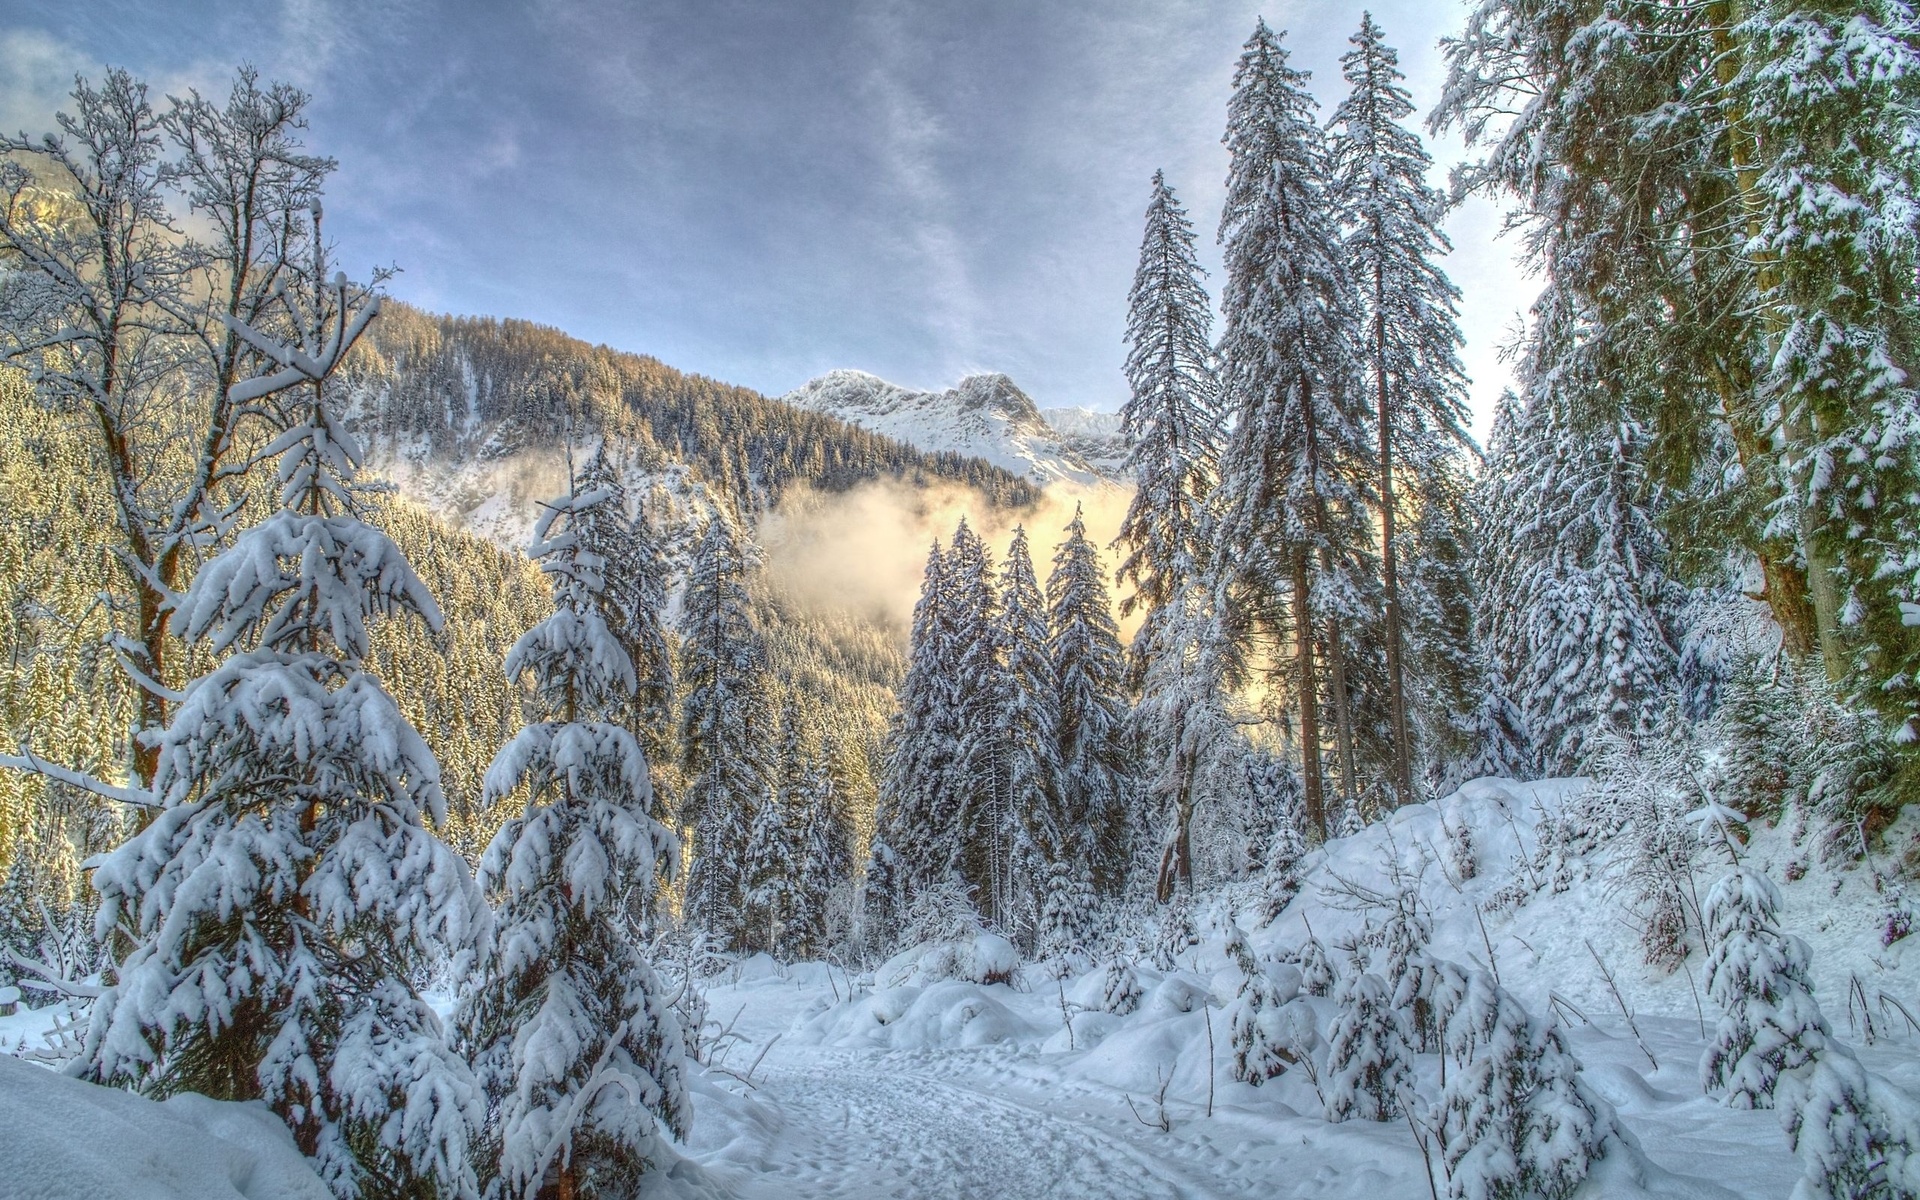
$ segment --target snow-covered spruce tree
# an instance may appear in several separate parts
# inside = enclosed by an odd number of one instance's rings
[[[868,882],[870,917],[891,905],[891,921],[904,917],[905,907],[919,890],[945,879],[957,865],[954,781],[962,731],[958,726],[953,695],[953,642],[950,633],[947,557],[937,540],[929,552],[921,593],[913,612],[908,670],[897,692],[898,704],[890,725]]]
[[[1434,990],[1438,982],[1437,966],[1426,952],[1431,936],[1431,923],[1418,910],[1414,894],[1408,889],[1402,891],[1395,909],[1381,929],[1381,943],[1385,958],[1383,973],[1389,1003],[1402,1014],[1407,1028],[1419,1050],[1426,1051],[1439,1042],[1439,1030],[1434,1001]]]
[[[997,724],[1004,749],[1008,815],[1011,821],[1015,933],[1036,927],[1045,892],[1044,864],[1060,861],[1076,840],[1062,813],[1056,690],[1047,646],[1048,628],[1045,602],[1036,579],[1024,527],[1016,526],[1000,575],[999,649],[1006,687]]]
[[[1024,839],[1011,809],[1010,771],[1012,748],[1003,723],[1013,685],[1000,655],[1000,610],[990,550],[963,517],[954,531],[945,566],[946,626],[950,650],[948,686],[951,720],[959,735],[953,776],[944,800],[950,811],[946,853],[980,901],[984,916],[999,928],[1010,928],[1015,914],[1016,855]]]
[[[1484,640],[1495,671],[1510,683],[1543,767],[1549,774],[1574,774],[1592,751],[1596,733],[1640,738],[1652,734],[1676,694],[1675,616],[1682,592],[1665,573],[1666,548],[1649,505],[1643,433],[1577,351],[1585,321],[1568,308],[1569,298],[1549,291],[1536,309],[1532,348],[1524,367],[1530,390],[1525,408],[1499,432],[1511,442],[1498,446],[1485,483],[1488,536],[1481,582]]]
[[[1079,505],[1066,528],[1067,538],[1057,547],[1046,589],[1049,633],[1048,648],[1056,699],[1055,714],[1063,814],[1079,831],[1072,849],[1087,862],[1096,891],[1114,896],[1124,883],[1129,856],[1131,756],[1122,737],[1127,713],[1123,692],[1125,666],[1097,548],[1088,538]]]
[[[1555,1026],[1535,1020],[1511,995],[1476,972],[1462,999],[1446,1004],[1450,1014],[1446,1035],[1449,1051],[1458,1059],[1472,1058],[1447,1077],[1439,1107],[1443,1156],[1453,1200],[1561,1200],[1574,1192],[1617,1135],[1613,1109],[1589,1090],[1580,1076],[1580,1064],[1566,1048]]]
[[[1293,1060],[1279,1010],[1292,998],[1283,994],[1264,965],[1255,958],[1243,931],[1234,925],[1227,931],[1226,950],[1242,974],[1242,983],[1227,1013],[1229,1043],[1232,1047],[1234,1079],[1256,1086],[1284,1072]]]
[[[1076,861],[1053,862],[1049,867],[1045,893],[1041,909],[1037,939],[1037,951],[1041,958],[1056,960],[1072,955],[1083,954],[1091,950],[1097,922],[1097,901],[1085,868]]]
[[[338,1197],[468,1197],[476,1192],[468,1141],[485,1116],[471,1070],[444,1043],[439,1022],[412,983],[450,955],[459,969],[487,930],[487,909],[464,862],[426,828],[446,816],[436,760],[376,680],[364,671],[371,616],[410,614],[438,629],[440,610],[393,542],[363,522],[354,486],[360,451],[329,405],[324,382],[379,308],[337,280],[303,298],[298,349],[236,322],[234,330],[284,369],[234,387],[238,404],[299,385],[283,402],[294,420],[265,451],[279,461],[279,508],[202,567],[177,606],[176,629],[225,661],[189,685],[158,739],[154,786],[163,807],[95,871],[102,935],[112,930],[131,947],[95,1008],[78,1069],[91,1079],[161,1096],[192,1091],[227,1100],[262,1100],[284,1119]]]
[[[831,773],[818,756],[809,758],[800,776],[791,801],[797,813],[797,878],[794,890],[793,907],[786,925],[783,953],[794,959],[819,956],[829,948],[834,890],[851,879],[850,840],[839,806]]]
[[[1382,551],[1383,628],[1393,750],[1392,781],[1399,804],[1412,801],[1412,726],[1405,665],[1406,643],[1398,565],[1404,554],[1396,537],[1396,471],[1402,469],[1417,478],[1441,469],[1467,449],[1465,383],[1457,351],[1462,342],[1455,315],[1459,291],[1433,261],[1452,249],[1439,227],[1446,206],[1425,181],[1432,162],[1418,135],[1400,125],[1415,110],[1398,69],[1397,52],[1385,44],[1383,32],[1368,13],[1341,62],[1350,93],[1331,118],[1331,191],[1340,209],[1349,266],[1357,284],[1365,321],[1365,344],[1360,351],[1373,393],[1378,505]]]
[[[524,727],[500,752],[486,774],[483,796],[490,803],[525,794],[525,808],[502,825],[483,858],[479,881],[496,900],[497,953],[471,977],[454,1024],[490,1102],[487,1148],[479,1163],[491,1196],[527,1200],[551,1185],[564,1197],[626,1197],[665,1151],[662,1127],[684,1137],[692,1112],[683,1081],[683,1035],[658,978],[622,915],[631,889],[651,892],[657,864],[678,851],[671,833],[651,815],[649,770],[638,739],[619,721],[637,688],[632,660],[604,616],[607,561],[585,543],[595,510],[620,502],[611,488],[577,488],[548,505],[536,525],[531,552],[554,586],[555,612],[518,639],[506,658],[507,675],[528,681],[539,720]]]
[[[659,541],[645,512],[635,512],[604,443],[581,468],[576,490],[580,495],[606,491],[608,500],[576,514],[575,537],[582,549],[601,558],[603,587],[595,603],[603,619],[632,662],[636,684],[627,707],[627,727],[639,741],[651,765],[665,762],[672,750],[674,683],[672,655],[665,625],[669,572]],[[654,803],[656,817],[671,810],[657,794]]]
[[[1329,1053],[1324,1090],[1327,1119],[1335,1123],[1357,1117],[1375,1121],[1388,1121],[1399,1114],[1413,1087],[1412,1052],[1400,1012],[1394,1007],[1384,982],[1356,960],[1342,976],[1334,998],[1337,1009],[1329,1036]]]
[[[1246,44],[1236,69],[1225,140],[1231,159],[1221,231],[1226,280],[1222,298],[1221,381],[1233,422],[1219,483],[1221,521],[1212,538],[1237,609],[1249,610],[1293,640],[1291,709],[1297,714],[1307,834],[1317,842],[1327,835],[1322,713],[1323,674],[1316,647],[1342,645],[1340,637],[1326,637],[1327,614],[1317,603],[1333,567],[1345,565],[1364,531],[1358,518],[1370,500],[1374,469],[1364,393],[1355,376],[1351,337],[1357,321],[1355,286],[1346,265],[1332,202],[1324,134],[1313,116],[1315,103],[1272,31],[1261,21]]]
[[[1146,653],[1140,698],[1130,717],[1130,730],[1140,747],[1147,793],[1158,811],[1147,816],[1158,821],[1161,828],[1155,897],[1164,904],[1175,892],[1195,885],[1194,832],[1196,817],[1241,789],[1242,780],[1235,777],[1243,759],[1244,743],[1227,708],[1227,689],[1242,678],[1242,662],[1236,642],[1226,634],[1217,605],[1220,600],[1212,588],[1197,580],[1182,587],[1162,611]]]
[[[1137,486],[1116,542],[1125,549],[1116,580],[1133,588],[1121,601],[1121,615],[1147,610],[1133,643],[1136,674],[1155,641],[1155,621],[1206,558],[1200,540],[1204,505],[1217,475],[1222,420],[1211,345],[1211,310],[1195,251],[1193,226],[1160,171],[1155,171],[1137,271],[1129,295],[1126,371],[1131,393],[1121,415],[1128,446],[1128,469]]]
[[[710,515],[694,550],[682,611],[681,681],[684,685],[680,724],[685,788],[679,822],[693,836],[683,917],[728,943],[744,934],[745,858],[754,807],[765,788],[763,765],[756,760],[751,711],[765,661],[744,581],[746,559],[731,518],[717,507]]]
[[[1920,368],[1920,301],[1913,288],[1920,241],[1913,214],[1920,202],[1920,23],[1905,0],[1876,0],[1850,5],[1771,0],[1749,6],[1732,37],[1741,52],[1729,102],[1740,111],[1747,170],[1739,176],[1765,352],[1758,389],[1777,405],[1786,509],[1775,520],[1796,520],[1821,653],[1830,680],[1852,674],[1864,700],[1899,728],[1920,712],[1920,692],[1908,675],[1920,657],[1920,629],[1902,624],[1897,600],[1914,600],[1916,400],[1913,372]],[[1905,725],[1907,742],[1920,740],[1920,720]]]
[[[1189,950],[1200,942],[1193,915],[1190,892],[1176,891],[1160,910],[1153,955],[1153,965],[1162,972],[1175,970]]]
[[[1138,1009],[1144,994],[1133,964],[1124,958],[1116,957],[1109,960],[1104,969],[1101,1005],[1102,1011],[1119,1016],[1129,1015]]]
[[[1828,1041],[1827,1025],[1813,996],[1808,974],[1808,951],[1802,940],[1780,931],[1776,920],[1781,898],[1772,881],[1753,867],[1738,867],[1718,881],[1708,895],[1705,906],[1710,946],[1706,969],[1706,990],[1723,1014],[1701,1063],[1702,1084],[1708,1091],[1724,1090],[1726,1103],[1735,1108],[1773,1108],[1775,1087],[1782,1073],[1807,1066]]]
[[[1338,979],[1334,966],[1323,944],[1309,932],[1308,936],[1291,958],[1299,967],[1302,973],[1302,988],[1307,994],[1315,996],[1327,996],[1331,994]]]

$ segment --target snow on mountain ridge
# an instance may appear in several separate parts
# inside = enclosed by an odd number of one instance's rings
[[[1114,455],[1111,435],[1094,419],[1108,415],[1080,409],[1042,409],[1004,373],[969,374],[951,388],[938,392],[915,391],[862,371],[841,369],[819,376],[780,398],[786,403],[832,416],[930,452],[951,452],[980,458],[1044,485],[1059,482],[1092,485],[1120,482],[1119,456]],[[1049,421],[1049,414],[1059,414],[1076,428],[1066,430]]]

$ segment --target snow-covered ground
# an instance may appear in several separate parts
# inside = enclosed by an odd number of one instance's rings
[[[1008,948],[990,936],[976,946],[907,952],[865,975],[818,963],[785,965],[757,955],[709,982],[711,1018],[729,1031],[709,1068],[694,1071],[695,1127],[681,1162],[648,1194],[682,1200],[898,1197],[1428,1197],[1429,1167],[1409,1123],[1327,1122],[1315,1084],[1297,1067],[1259,1087],[1233,1081],[1226,1013],[1243,977],[1226,950],[1229,929],[1243,929],[1256,958],[1282,958],[1312,933],[1333,953],[1370,920],[1369,897],[1408,884],[1432,919],[1435,956],[1497,968],[1501,983],[1540,1016],[1555,1015],[1591,1089],[1614,1108],[1627,1135],[1577,1193],[1582,1197],[1786,1198],[1800,1172],[1775,1112],[1737,1112],[1701,1092],[1698,1064],[1716,1015],[1700,990],[1699,955],[1671,974],[1644,966],[1617,870],[1619,848],[1601,844],[1551,876],[1534,860],[1541,823],[1579,796],[1583,781],[1479,782],[1435,805],[1414,806],[1304,859],[1300,894],[1267,923],[1253,885],[1206,896],[1195,913],[1200,937],[1167,971],[1153,969],[1149,921],[1127,948],[1143,995],[1138,1010],[1120,1017],[1100,1010],[1105,964],[1087,962],[1060,980],[1037,963],[1017,966],[1009,983],[971,982],[1005,971]],[[0,1197],[307,1197],[317,1184],[265,1110],[186,1097],[160,1104],[76,1082],[0,1054]],[[1783,884],[1785,925],[1808,941],[1825,1015],[1871,1071],[1920,1093],[1920,1037],[1899,1018],[1899,1006],[1920,1012],[1920,968],[1904,939],[1885,947],[1870,867],[1808,867],[1788,883],[1784,864],[1807,859],[1782,829],[1757,828],[1747,853]],[[0,1019],[6,1049],[39,1046],[44,1010]],[[1854,991],[1872,1001],[1876,1041],[1848,1017]],[[1438,1096],[1438,1056],[1418,1056],[1419,1092]],[[1325,1035],[1335,1002],[1303,996]]]

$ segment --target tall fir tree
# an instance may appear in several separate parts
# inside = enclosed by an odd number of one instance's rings
[[[1044,899],[1044,864],[1060,860],[1073,840],[1061,803],[1063,784],[1058,733],[1058,697],[1048,645],[1047,607],[1036,577],[1024,526],[1016,526],[1000,575],[999,645],[1006,686],[998,727],[1005,746],[1009,830],[1017,931],[1034,931]]]
[[[426,827],[446,819],[438,766],[425,742],[367,670],[371,617],[403,614],[440,629],[441,611],[396,544],[364,522],[355,482],[362,454],[328,399],[326,380],[379,307],[339,280],[307,297],[296,346],[235,321],[234,332],[281,365],[281,372],[235,386],[236,403],[297,389],[279,400],[293,420],[264,452],[278,461],[279,508],[202,567],[178,603],[177,631],[225,661],[189,685],[155,744],[153,819],[94,870],[102,932],[115,931],[131,949],[95,1005],[81,1061],[89,1078],[161,1096],[194,1091],[220,1099],[263,1101],[283,1119],[337,1197],[467,1197],[477,1193],[469,1143],[484,1117],[471,1071],[444,1042],[439,1021],[415,991],[415,982],[450,955],[459,967],[486,942],[488,911],[465,863]]]
[[[1341,64],[1351,92],[1332,117],[1332,189],[1346,232],[1344,248],[1357,285],[1366,330],[1361,355],[1373,394],[1383,605],[1383,641],[1389,703],[1392,789],[1399,804],[1413,800],[1413,739],[1406,665],[1406,625],[1399,567],[1405,553],[1398,539],[1397,470],[1417,478],[1441,470],[1467,446],[1464,378],[1456,352],[1463,341],[1455,318],[1459,291],[1433,261],[1452,249],[1439,227],[1446,206],[1425,181],[1432,162],[1418,136],[1400,123],[1414,111],[1396,55],[1368,13]]]
[[[948,556],[937,540],[930,550],[912,620],[908,669],[898,691],[898,705],[888,734],[879,807],[868,872],[868,923],[884,930],[902,918],[913,895],[926,886],[944,880],[955,865],[950,858],[953,797],[948,787],[955,771],[962,731],[956,727],[953,694],[952,642],[948,606]]]
[[[589,457],[580,472],[576,493],[584,497],[604,492],[608,501],[581,510],[575,534],[583,549],[601,558],[603,587],[595,602],[598,611],[632,662],[636,684],[624,718],[628,728],[640,742],[650,764],[666,761],[673,750],[675,684],[672,655],[666,624],[669,572],[659,541],[645,512],[637,512],[604,443]],[[656,816],[668,810],[656,796]]]
[[[500,828],[483,860],[479,881],[497,896],[498,953],[472,976],[454,1023],[489,1100],[488,1149],[480,1164],[491,1195],[529,1199],[549,1187],[579,1198],[629,1196],[644,1173],[661,1162],[666,1146],[661,1127],[684,1138],[692,1112],[683,1079],[684,1044],[678,1020],[623,914],[631,892],[651,895],[657,865],[678,850],[671,833],[652,816],[649,772],[641,744],[622,723],[637,688],[636,671],[620,637],[604,617],[610,562],[593,548],[589,530],[623,516],[595,512],[619,504],[619,495],[589,472],[572,493],[549,504],[536,526],[532,552],[553,585],[555,612],[516,641],[505,662],[508,677],[529,680],[537,719],[504,746],[486,774],[484,799],[494,802],[525,793],[525,809]]]
[[[1010,805],[1009,774],[1011,748],[1001,727],[1011,684],[1002,665],[999,641],[999,605],[990,550],[962,517],[954,533],[947,558],[947,628],[950,641],[950,718],[958,733],[958,755],[948,792],[951,806],[948,855],[983,915],[1004,926],[1012,915],[1014,827]]]
[[[1273,32],[1262,21],[1246,44],[1235,72],[1226,136],[1230,165],[1221,229],[1226,277],[1220,357],[1223,387],[1235,422],[1221,473],[1222,519],[1216,539],[1232,590],[1274,630],[1292,634],[1291,702],[1297,716],[1307,827],[1321,839],[1327,832],[1322,716],[1322,677],[1315,642],[1337,654],[1342,641],[1323,606],[1332,575],[1350,562],[1375,474],[1363,393],[1355,378],[1351,336],[1358,314],[1354,285],[1340,248],[1324,135],[1313,116],[1315,103]],[[1336,657],[1327,667],[1336,676],[1343,666]],[[1336,699],[1346,691],[1335,679]]]
[[[1124,881],[1129,858],[1131,756],[1122,737],[1127,713],[1123,691],[1125,666],[1097,548],[1088,539],[1079,507],[1058,546],[1047,585],[1049,652],[1055,689],[1062,811],[1078,831],[1073,847],[1061,846],[1055,862],[1079,856],[1088,864],[1097,891],[1116,895]]]
[[[684,914],[690,922],[729,942],[743,933],[745,898],[745,857],[754,808],[765,788],[765,773],[756,753],[754,711],[766,663],[746,586],[747,558],[731,517],[716,506],[695,545],[682,610],[682,703],[680,728],[685,786],[680,821],[692,838]]]
[[[1131,392],[1121,415],[1128,446],[1127,466],[1137,486],[1117,539],[1125,551],[1116,579],[1133,589],[1121,599],[1121,615],[1147,611],[1133,644],[1136,673],[1155,633],[1156,617],[1205,560],[1201,538],[1205,504],[1218,473],[1221,412],[1211,344],[1211,311],[1195,249],[1193,227],[1162,173],[1156,170],[1139,260],[1129,297],[1125,370]]]

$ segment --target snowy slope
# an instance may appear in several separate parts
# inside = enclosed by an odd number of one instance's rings
[[[1128,448],[1123,431],[1121,414],[1084,407],[1055,407],[1040,409],[1041,416],[1060,436],[1065,445],[1105,477],[1126,481],[1128,477],[1125,467]]]
[[[1557,1019],[1591,1089],[1615,1111],[1625,1135],[1575,1194],[1581,1200],[1633,1197],[1785,1199],[1801,1171],[1775,1112],[1734,1110],[1700,1090],[1698,1064],[1716,1013],[1693,1001],[1701,959],[1671,974],[1643,966],[1618,870],[1621,847],[1601,845],[1560,870],[1543,871],[1538,852],[1542,824],[1580,801],[1587,781],[1478,781],[1433,805],[1416,805],[1307,856],[1299,896],[1264,925],[1259,888],[1242,884],[1199,898],[1200,941],[1167,972],[1147,962],[1152,917],[1118,939],[1145,992],[1138,1010],[1123,1017],[1100,1011],[1104,969],[1084,962],[1060,981],[1031,963],[1010,984],[981,982],[976,947],[906,952],[866,976],[754,957],[717,981],[707,999],[743,1040],[727,1057],[736,1077],[706,1073],[698,1099],[692,1156],[746,1200],[818,1197],[1395,1197],[1429,1196],[1429,1168],[1407,1123],[1326,1122],[1316,1084],[1297,1068],[1257,1087],[1232,1081],[1226,1010],[1243,978],[1224,949],[1228,921],[1245,929],[1257,957],[1272,962],[1314,934],[1344,963],[1339,946],[1381,913],[1370,899],[1407,883],[1433,921],[1432,953],[1457,962],[1497,966],[1500,982],[1540,1017]],[[1815,865],[1789,883],[1783,865],[1802,856],[1784,829],[1756,829],[1746,859],[1782,880],[1784,925],[1810,943],[1816,989],[1838,1037],[1853,1043],[1866,1067],[1910,1092],[1920,1091],[1920,1031],[1881,1025],[1872,1045],[1850,1021],[1845,997],[1857,976],[1866,995],[1886,994],[1914,1007],[1920,959],[1907,940],[1881,945],[1869,871]],[[1437,1054],[1416,1063],[1417,1089],[1429,1101],[1439,1093]],[[1328,997],[1301,997],[1325,1035],[1336,1010]],[[1699,872],[1703,891],[1719,868]],[[1618,1003],[1600,970],[1614,974]]]
[[[929,452],[949,452],[981,458],[1044,485],[1062,481],[1086,485],[1117,480],[1118,474],[1110,436],[1091,410],[1048,410],[1054,413],[1085,414],[1071,434],[1054,427],[1026,394],[1003,374],[977,374],[942,392],[917,392],[860,371],[838,370],[819,377],[781,398],[789,404],[830,415]]]

